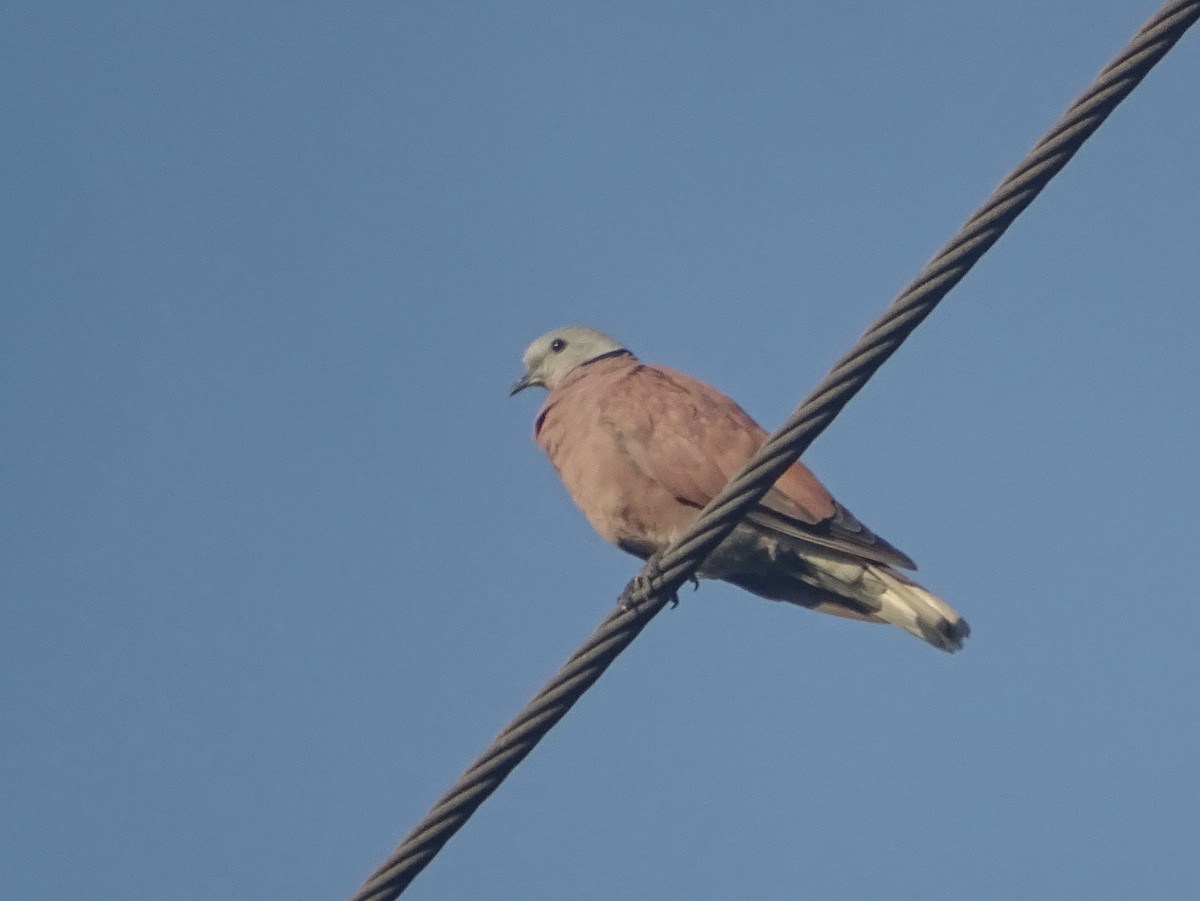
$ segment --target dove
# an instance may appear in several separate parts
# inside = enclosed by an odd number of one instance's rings
[[[765,441],[767,434],[734,400],[705,383],[667,367],[642,363],[620,342],[593,328],[571,325],[534,339],[523,355],[524,372],[509,394],[539,385],[550,392],[534,420],[534,440],[548,456],[575,504],[604,540],[644,560],[664,550],[685,532],[697,515]],[[817,611],[869,622],[890,623],[949,653],[960,650],[971,629],[955,610],[900,571],[916,569],[912,560],[864,525],[836,500],[807,467],[796,461],[701,565],[697,577],[727,581],[765,599],[788,602]]]

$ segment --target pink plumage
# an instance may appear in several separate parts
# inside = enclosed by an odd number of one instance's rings
[[[767,433],[725,394],[683,373],[641,362],[616,341],[590,328],[569,326],[533,341],[525,355],[526,372],[512,392],[537,384],[551,390],[535,422],[534,438],[548,455],[573,500],[599,534],[609,542],[644,559],[672,544],[765,440]],[[954,610],[897,570],[915,568],[910,559],[864,526],[829,493],[807,467],[797,461],[778,480],[775,486],[704,563],[698,576],[727,580],[759,595],[842,616],[895,624],[947,652],[959,649],[970,628]]]

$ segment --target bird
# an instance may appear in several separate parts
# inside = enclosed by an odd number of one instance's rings
[[[716,388],[668,367],[643,363],[619,341],[591,327],[569,325],[534,339],[523,354],[524,372],[511,389],[510,396],[537,385],[549,392],[534,421],[534,441],[545,451],[577,507],[604,540],[644,560],[662,552],[683,534],[699,513],[764,442],[768,435],[737,403]],[[723,580],[761,597],[852,619],[892,624],[948,653],[960,650],[971,628],[953,608],[900,571],[916,569],[913,560],[866,527],[832,496],[806,465],[796,461],[700,566],[698,578]]]

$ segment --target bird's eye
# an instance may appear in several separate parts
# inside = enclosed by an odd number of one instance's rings
[[[557,353],[561,352],[567,345],[567,342],[561,338],[557,338],[552,341],[550,347],[551,351]]]

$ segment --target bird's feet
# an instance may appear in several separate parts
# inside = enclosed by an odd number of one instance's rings
[[[623,591],[620,598],[622,607],[627,610],[637,610],[640,605],[638,601],[638,597],[649,597],[654,591],[657,585],[661,584],[661,575],[660,564],[663,552],[659,551],[651,555],[647,560],[643,568],[627,585]],[[672,592],[667,598],[672,609],[678,606],[679,602],[677,592]],[[694,590],[699,588],[699,580],[694,575],[689,579],[693,584]]]
[[[641,604],[639,599],[648,598],[654,592],[655,586],[661,582],[661,573],[659,565],[663,553],[659,550],[647,558],[644,566],[627,585],[621,594],[621,605],[625,610],[639,611]],[[673,607],[679,602],[673,594],[670,598]]]

